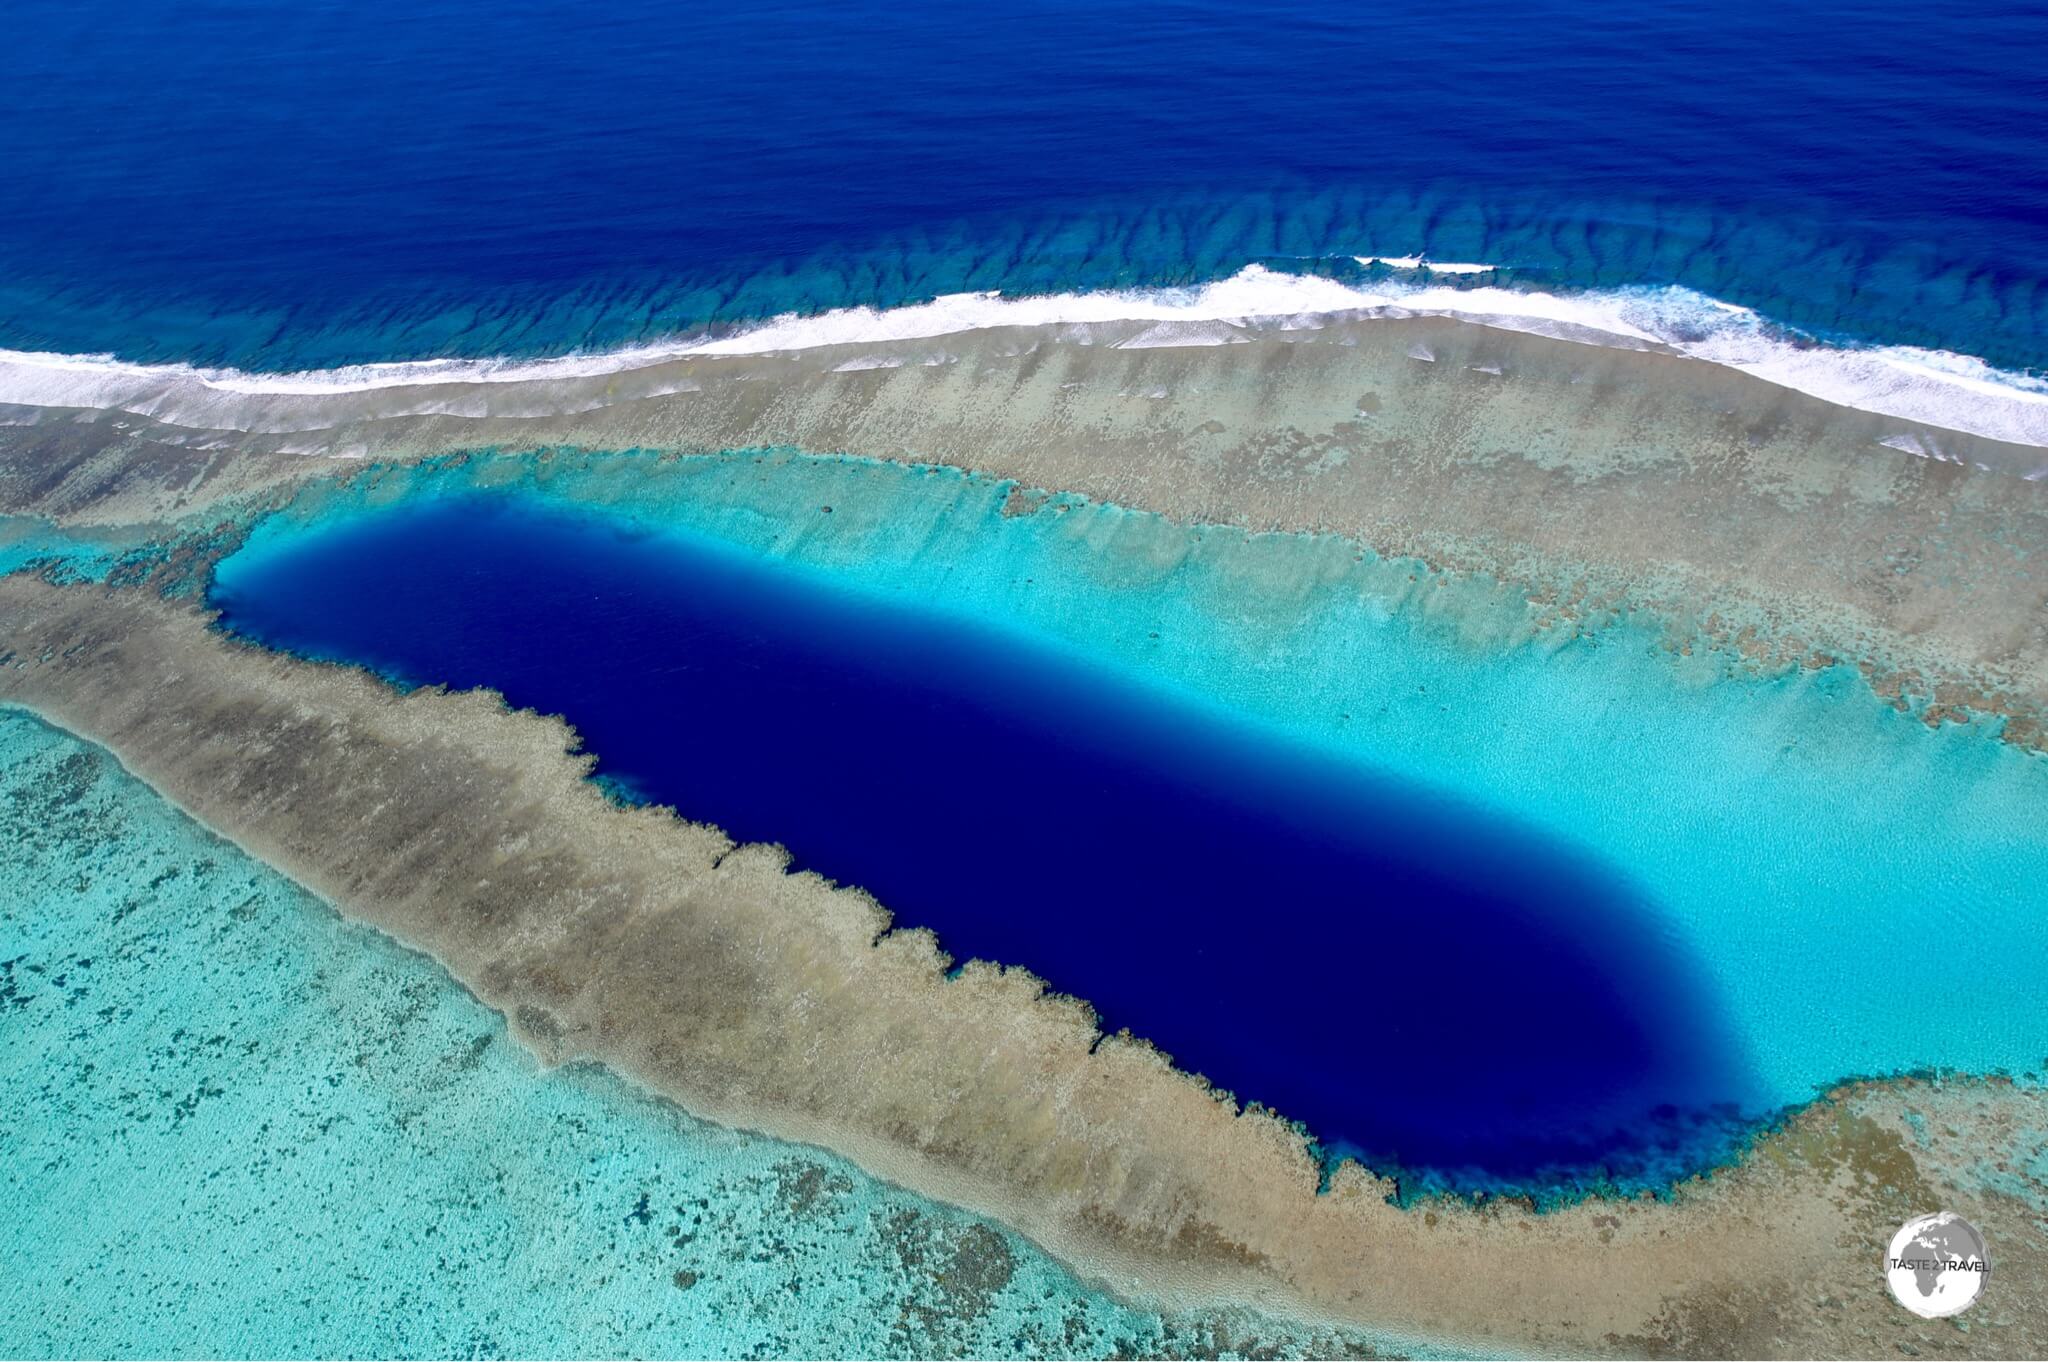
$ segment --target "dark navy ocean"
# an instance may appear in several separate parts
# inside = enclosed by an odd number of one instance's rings
[[[1948,350],[2021,371],[2048,361],[2048,10],[2035,3],[1537,4],[1093,3],[695,6],[524,0],[504,5],[140,0],[120,6],[29,0],[9,8],[9,95],[0,104],[0,347],[277,371],[423,356],[535,355],[633,344],[705,324],[848,305],[888,306],[961,290],[1051,291],[1188,283],[1263,265],[1356,276],[1374,256],[1500,266],[1490,281],[1555,291],[1677,284],[1820,336]]]

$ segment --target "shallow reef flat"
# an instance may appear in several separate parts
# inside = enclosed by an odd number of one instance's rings
[[[169,807],[106,754],[16,710],[0,710],[0,823],[10,871],[0,891],[0,1091],[12,1116],[0,1138],[9,1184],[0,1219],[10,1270],[0,1285],[0,1349],[14,1355],[984,1355],[1057,1356],[1374,1355],[1390,1341],[1219,1310],[1161,1318],[1085,1286],[1009,1230],[880,1184],[833,1155],[703,1123],[590,1065],[541,1073],[493,1014],[426,958],[355,924]]]
[[[550,1064],[594,1059],[708,1120],[835,1149],[874,1175],[1009,1224],[1096,1283],[1168,1311],[1224,1302],[1460,1348],[1680,1355],[2019,1354],[2048,1343],[2042,1038],[2029,1030],[2043,944],[2026,876],[2040,850],[2044,677],[2039,450],[1903,426],[1684,360],[1415,318],[1255,336],[1246,345],[1115,350],[1120,333],[982,333],[873,351],[678,361],[648,393],[488,385],[405,400],[448,410],[375,417],[388,392],[313,411],[276,395],[206,413],[18,410],[0,437],[1,550],[31,570],[0,580],[0,694],[97,743],[195,818],[356,918],[436,957]],[[1674,928],[1731,964],[1723,981],[1775,1093],[1810,1099],[1729,1166],[1656,1197],[1598,1196],[1542,1210],[1515,1198],[1396,1205],[1393,1183],[1353,1163],[1329,1173],[1296,1127],[1232,1102],[1020,969],[950,964],[927,932],[889,930],[888,906],[670,812],[608,800],[568,726],[477,693],[398,692],[366,674],[254,648],[212,628],[200,594],[227,553],[259,556],[317,527],[424,497],[512,493],[723,542],[805,572],[1062,638],[1110,662],[1424,779],[1455,783],[1627,854],[1664,901],[1710,906]],[[1763,913],[1659,842],[1748,816],[1772,790],[1851,845],[1880,846],[1912,876],[1853,866],[1800,912]],[[1901,1219],[1940,1205],[1996,1228],[1997,1291],[1959,1324],[1908,1317],[1886,1298],[1875,1255]],[[2011,1025],[1939,1028],[1858,971],[1899,953],[1905,907],[1881,898],[1926,882],[1948,895],[1958,932],[1921,940],[1988,980],[1982,1014]],[[1845,1081],[1901,1062],[1843,1063],[1840,1038],[1942,1038],[1924,1062],[1988,1075]],[[1771,855],[1750,850],[1753,887],[1772,893]],[[1839,973],[1789,1013],[1809,968]],[[1456,970],[1458,962],[1360,961],[1369,968]],[[1686,818],[1642,818],[1676,797]],[[992,860],[1020,854],[992,829]]]

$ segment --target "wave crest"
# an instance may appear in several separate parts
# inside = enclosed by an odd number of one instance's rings
[[[1740,307],[1679,286],[1550,293],[1488,284],[1461,286],[1434,281],[1433,274],[1479,274],[1495,267],[1475,263],[1432,265],[1422,257],[1364,257],[1368,261],[1422,277],[1345,281],[1314,273],[1285,273],[1254,264],[1211,284],[1179,288],[1006,296],[993,292],[959,293],[896,308],[849,307],[807,315],[788,314],[724,335],[700,334],[611,351],[537,359],[438,359],[397,361],[277,374],[183,364],[140,364],[111,357],[0,350],[0,402],[31,408],[111,409],[187,426],[271,433],[316,430],[366,418],[423,415],[562,415],[694,387],[672,364],[694,356],[770,355],[834,347],[873,347],[1006,327],[1080,329],[1111,323],[1152,323],[1127,346],[1219,345],[1257,331],[1312,329],[1333,320],[1433,316],[1569,341],[1673,354],[1735,370],[1841,406],[2010,443],[2048,448],[2048,382],[1964,355],[1915,347],[1829,345]],[[380,395],[366,410],[361,394]]]

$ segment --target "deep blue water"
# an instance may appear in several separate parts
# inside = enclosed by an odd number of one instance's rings
[[[1777,3],[1392,3],[1040,0],[992,8],[911,0],[889,5],[426,0],[21,0],[8,8],[8,87],[0,117],[0,345],[290,367],[399,356],[553,351],[796,307],[895,302],[959,287],[1051,288],[1200,278],[1272,256],[1414,252],[1506,263],[1542,286],[1681,282],[1811,328],[1943,346],[2013,365],[2048,363],[2048,8],[2009,0]]]
[[[1003,631],[854,594],[775,561],[509,496],[424,499],[271,540],[223,563],[212,595],[230,629],[277,647],[370,665],[399,680],[497,688],[515,705],[566,715],[599,758],[599,774],[744,839],[781,841],[800,865],[872,891],[907,926],[931,926],[951,954],[1025,965],[1228,1089],[1303,1122],[1326,1144],[1409,1170],[1417,1185],[1548,1190],[1601,1178],[1653,1183],[1726,1152],[1734,1112],[1754,1092],[1743,1060],[1690,962],[1657,932],[1635,892],[1592,860],[1493,816],[1399,784]]]

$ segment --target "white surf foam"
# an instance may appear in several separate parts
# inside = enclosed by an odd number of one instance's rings
[[[771,355],[832,347],[877,348],[884,356],[850,357],[836,367],[847,372],[890,364],[892,345],[1003,327],[1052,328],[1065,339],[1095,343],[1099,328],[1146,324],[1141,331],[1099,338],[1133,348],[1220,345],[1260,331],[1314,329],[1334,318],[1434,316],[1587,343],[1664,351],[1735,369],[1828,401],[1931,427],[2048,448],[2048,381],[2000,370],[1968,356],[1908,347],[1841,347],[1816,344],[1745,309],[1682,288],[1633,289],[1567,294],[1400,279],[1357,285],[1313,275],[1282,274],[1253,265],[1226,279],[1192,288],[1007,297],[991,293],[958,294],[893,309],[852,308],[775,318],[728,335],[688,337],[614,351],[536,360],[434,360],[394,362],[289,374],[132,363],[108,357],[0,351],[0,403],[32,408],[115,409],[191,427],[282,433],[312,431],[382,415],[562,415],[698,386],[679,361],[695,356]]]
[[[1454,275],[1469,275],[1495,272],[1500,266],[1474,262],[1445,262],[1431,260],[1424,256],[1354,256],[1354,260],[1359,264],[1369,268],[1379,264],[1396,270],[1421,271],[1425,270],[1433,274]]]

